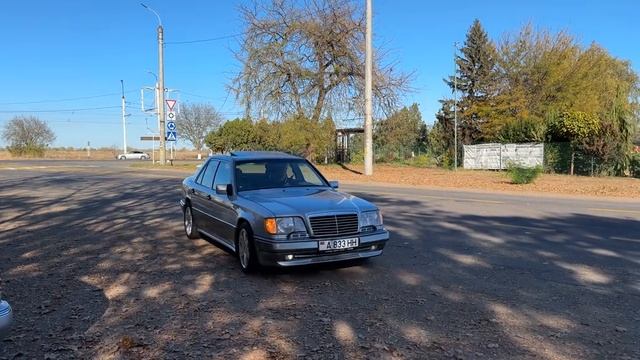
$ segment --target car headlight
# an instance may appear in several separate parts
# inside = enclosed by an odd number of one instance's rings
[[[361,213],[359,219],[360,225],[360,231],[364,232],[369,231],[374,231],[380,227],[382,227],[383,222],[382,221],[382,217],[379,211],[366,211]]]
[[[278,218],[266,218],[264,222],[265,227],[265,231],[269,234],[274,235],[288,235],[294,233],[300,232],[306,233],[307,230],[303,220],[299,217],[282,217]]]

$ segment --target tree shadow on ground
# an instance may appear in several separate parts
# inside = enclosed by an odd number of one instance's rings
[[[363,173],[357,170],[355,170],[351,168],[345,164],[343,163],[339,163],[340,167],[345,170],[355,174],[362,175]]]
[[[98,174],[49,173],[45,176],[0,176],[0,273],[3,292],[16,310],[16,326],[8,341],[0,342],[0,358],[11,358],[20,352],[26,359],[57,355],[61,358],[316,358],[320,359],[409,358],[612,358],[640,356],[635,340],[639,335],[640,243],[632,234],[640,234],[640,224],[637,220],[575,214],[554,217],[486,216],[441,211],[423,202],[360,193],[382,207],[392,238],[383,256],[358,266],[330,265],[303,269],[271,270],[251,276],[242,275],[233,256],[206,241],[185,238],[177,202],[179,179]]]

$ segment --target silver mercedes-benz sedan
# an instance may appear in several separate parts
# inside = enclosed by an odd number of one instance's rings
[[[368,201],[338,191],[338,182],[328,182],[310,162],[302,158],[278,152],[232,152],[231,154],[210,157],[196,173],[183,181],[180,203],[184,217],[184,229],[189,239],[204,236],[227,248],[237,255],[243,271],[248,272],[261,266],[292,266],[370,258],[381,254],[390,235],[383,225],[382,217],[377,207]]]

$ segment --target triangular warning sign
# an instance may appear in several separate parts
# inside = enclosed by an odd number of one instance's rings
[[[169,111],[173,111],[173,109],[176,103],[176,100],[169,99],[165,101],[167,102],[166,103],[169,109]]]

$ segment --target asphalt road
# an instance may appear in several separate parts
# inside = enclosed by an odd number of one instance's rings
[[[383,255],[366,263],[275,271],[250,276],[242,275],[234,257],[205,240],[189,240],[183,235],[177,189],[182,173],[129,169],[123,162],[44,161],[40,162],[0,162],[0,288],[15,310],[16,322],[9,338],[0,342],[0,359],[136,358],[343,359],[404,359],[447,358],[640,359],[640,201],[612,201],[356,185],[343,185],[343,189],[379,204],[392,238]]]

